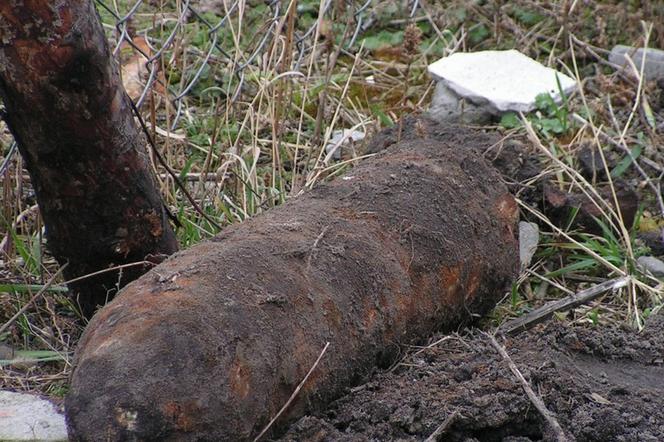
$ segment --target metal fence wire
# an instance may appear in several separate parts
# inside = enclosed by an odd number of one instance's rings
[[[399,47],[407,24],[434,20],[420,0],[147,0],[94,0],[114,58],[118,63],[124,85],[149,142],[154,169],[167,206],[190,213],[197,212],[196,221],[216,216],[221,222],[210,221],[205,236],[216,232],[220,224],[243,220],[311,186],[338,168],[341,172],[345,161],[362,157],[353,149],[344,159],[339,153],[345,134],[370,131],[372,123],[386,115],[382,108],[377,111],[368,106],[366,87],[374,87],[373,94],[403,95],[405,69],[403,63],[399,69],[387,72],[391,62],[372,62],[366,58],[365,42],[382,31],[390,47]],[[5,154],[0,165],[0,176],[5,178],[6,201],[16,200],[8,216],[13,219],[29,186],[13,185],[8,177],[14,176],[22,183],[30,183],[11,136],[6,129],[0,138]],[[363,90],[363,103],[354,102],[349,91],[352,82]],[[438,31],[434,43],[443,40],[446,47],[456,39]],[[183,192],[191,204],[181,205]],[[396,120],[396,112],[385,118]],[[194,198],[188,194],[196,186]]]
[[[119,1],[96,0],[96,4],[113,46],[113,55],[118,58],[123,47],[129,46],[142,55],[145,69],[141,93],[135,100],[137,108],[142,107],[154,85],[159,82],[158,73],[176,57],[186,57],[195,67],[182,72],[183,78],[176,84],[163,85],[171,103],[175,106],[175,114],[170,124],[170,131],[177,128],[184,111],[184,104],[203,77],[209,77],[211,71],[226,73],[215,87],[225,91],[231,105],[247,90],[245,80],[250,67],[260,71],[268,52],[274,49],[274,43],[281,38],[288,38],[284,24],[293,5],[297,5],[294,16],[300,18],[309,15],[310,24],[306,27],[296,26],[293,35],[295,52],[288,70],[292,72],[301,72],[305,60],[315,49],[316,37],[320,37],[320,23],[339,23],[343,11],[345,29],[341,52],[353,48],[361,36],[376,22],[376,12],[372,7],[379,3],[392,3],[375,0],[324,0],[317,2],[222,0],[187,0],[171,2],[152,0],[125,1],[122,8]],[[413,16],[419,7],[419,0],[400,1],[398,16]],[[183,39],[192,29],[198,29],[197,38],[207,40],[196,45],[184,41],[186,48],[182,47]],[[261,31],[247,36],[241,34],[250,26]],[[149,50],[135,42],[136,36],[143,37]]]

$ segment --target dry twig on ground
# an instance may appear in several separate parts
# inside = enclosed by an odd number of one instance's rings
[[[496,340],[494,336],[484,332],[482,332],[490,341],[492,345],[508,365],[512,372],[521,384],[527,396],[535,407],[545,419],[551,429],[554,433],[558,442],[566,442],[571,439],[567,436],[554,415],[546,406],[540,397],[535,393],[530,385],[506,351]]]

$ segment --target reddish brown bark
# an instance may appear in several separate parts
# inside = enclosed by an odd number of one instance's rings
[[[152,256],[169,255],[178,247],[149,167],[144,138],[134,122],[130,105],[121,83],[117,66],[113,60],[92,0],[53,1],[49,0],[5,0],[0,3],[0,94],[7,112],[5,119],[17,141],[31,178],[45,224],[49,249],[60,263],[70,262],[65,274],[68,279],[122,264],[143,260]],[[114,294],[115,290],[146,271],[141,267],[133,267],[120,272],[110,272],[72,284],[70,288],[77,294],[84,314],[89,315]]]
[[[71,440],[117,440],[226,441],[251,440],[281,408],[329,341],[329,348],[281,422],[322,406],[370,373],[375,365],[389,366],[403,345],[441,329],[453,329],[487,312],[507,291],[518,267],[517,243],[514,234],[518,207],[498,176],[470,147],[487,148],[497,139],[468,129],[436,127],[431,140],[424,125],[418,133],[428,139],[403,142],[341,177],[243,224],[227,227],[219,237],[177,254],[124,289],[122,294],[93,318],[79,344],[66,408]]]

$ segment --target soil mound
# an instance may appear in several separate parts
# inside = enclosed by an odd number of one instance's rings
[[[448,336],[435,346],[412,354],[390,372],[379,374],[370,382],[353,390],[346,396],[336,401],[323,414],[301,418],[280,441],[364,441],[383,440],[420,441],[426,439],[452,414],[458,414],[437,440],[454,441],[527,441],[552,440],[544,421],[487,337],[475,331],[463,336]],[[558,323],[550,323],[508,339],[498,338],[530,384],[557,418],[564,430],[580,441],[664,441],[664,315],[651,317],[642,332],[618,328],[596,328],[566,327]]]

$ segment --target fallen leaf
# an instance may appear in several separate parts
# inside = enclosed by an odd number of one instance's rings
[[[611,401],[596,393],[591,393],[591,398],[594,402],[605,405],[610,405],[611,403]]]
[[[137,36],[132,39],[134,44],[140,51],[124,40],[120,48],[120,52],[121,76],[124,87],[127,93],[133,100],[137,100],[143,93],[149,74],[149,70],[146,64],[148,60],[147,56],[151,56],[150,48],[143,36]]]

